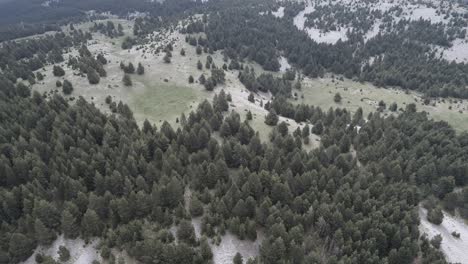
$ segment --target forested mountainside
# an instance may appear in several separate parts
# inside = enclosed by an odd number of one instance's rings
[[[213,0],[135,1],[112,0],[98,1],[19,1],[0,1],[0,263],[74,263],[70,250],[61,244],[57,258],[44,253],[59,240],[83,239],[86,244],[96,243],[97,258],[92,263],[127,263],[116,254],[124,251],[131,263],[251,263],[335,263],[442,264],[450,261],[440,235],[429,237],[421,231],[421,216],[430,224],[441,225],[447,212],[468,220],[468,134],[432,117],[446,100],[459,109],[450,114],[452,125],[464,114],[463,101],[467,98],[468,66],[463,60],[450,60],[443,53],[466,42],[468,12],[453,1],[421,3],[401,0],[401,4],[376,0],[336,2],[332,1]],[[259,250],[247,257],[238,252],[228,260],[216,261],[214,250],[228,234],[243,242],[257,242]],[[326,80],[327,108],[307,103],[307,91]],[[435,13],[438,22],[413,15],[421,5]],[[363,92],[364,85],[382,95],[374,103]],[[464,241],[457,230],[446,230],[452,240]],[[397,95],[410,98],[397,104]],[[322,39],[343,32],[338,39]],[[363,110],[364,100],[371,106]],[[349,84],[363,86],[338,87]]]
[[[210,15],[207,24],[192,27],[198,32],[205,32],[208,41],[201,43],[215,50],[224,49],[233,58],[249,58],[262,65],[264,69],[276,71],[280,68],[277,57],[278,50],[294,65],[300,67],[305,75],[313,77],[323,76],[326,71],[363,81],[369,81],[379,86],[399,86],[405,89],[418,90],[430,96],[450,96],[467,98],[467,78],[468,66],[464,63],[454,63],[440,58],[430,47],[434,45],[451,46],[450,42],[458,33],[465,39],[466,29],[466,18],[462,20],[462,24],[457,24],[455,17],[446,31],[444,24],[433,24],[427,20],[393,20],[393,12],[378,12],[378,16],[386,22],[380,26],[382,31],[373,38],[366,40],[365,35],[372,24],[369,22],[355,23],[347,33],[348,40],[338,42],[334,44],[318,43],[309,38],[307,34],[297,28],[291,21],[300,8],[291,3],[290,11],[281,20],[271,15],[259,15],[260,10],[243,5],[218,11]],[[342,10],[342,6],[337,5],[326,9],[316,9],[313,14],[321,21],[325,15],[338,16],[335,9]],[[349,14],[352,18],[358,14]],[[364,13],[364,17],[371,16]]]
[[[278,4],[267,0],[257,0],[215,1],[204,4],[187,0],[179,0],[162,4],[145,2],[126,4],[113,0],[96,3],[59,1],[55,8],[39,5],[38,9],[50,12],[66,7],[75,10],[108,10],[117,14],[126,14],[132,11],[144,10],[152,16],[169,16],[203,12],[210,17],[204,22],[196,20],[189,33],[206,32],[206,40],[194,45],[201,45],[213,51],[224,49],[232,59],[250,59],[262,65],[265,70],[279,70],[278,55],[282,54],[293,64],[303,71],[306,76],[319,77],[328,71],[361,81],[369,81],[378,86],[398,86],[404,89],[420,91],[431,97],[449,97],[468,98],[467,85],[468,67],[464,62],[458,63],[442,58],[434,46],[450,47],[455,39],[465,39],[468,14],[455,11],[445,14],[446,22],[433,23],[429,19],[410,20],[402,17],[402,9],[394,8],[384,12],[367,6],[356,10],[346,10],[342,4],[332,4],[326,8],[317,8],[311,13],[306,15],[305,26],[315,26],[325,33],[340,27],[349,28],[342,40],[332,44],[317,42],[295,26],[292,20],[305,5],[286,1],[285,16],[280,19],[270,14]],[[6,26],[0,40],[6,40],[35,32],[40,33],[57,28],[61,24],[40,23],[32,26],[22,24],[21,30],[17,25]],[[368,35],[372,27],[377,27],[378,34],[372,37]],[[8,10],[8,5],[16,9],[17,5],[10,2],[2,5]],[[334,16],[342,17],[341,21],[333,21]],[[80,20],[87,18],[86,14],[80,13]],[[18,21],[18,17],[14,16],[11,21]],[[44,19],[42,13],[37,19]],[[382,21],[378,26],[376,20]]]
[[[48,244],[61,232],[67,237],[103,237],[102,249],[115,247],[127,250],[129,254],[144,263],[203,263],[211,258],[206,240],[196,240],[188,218],[202,215],[202,235],[213,239],[228,230],[243,239],[255,239],[259,229],[266,233],[259,260],[265,263],[281,263],[287,260],[297,263],[315,263],[326,258],[329,263],[410,263],[419,255],[424,263],[444,262],[443,257],[424,242],[419,241],[417,206],[424,194],[431,193],[443,197],[455,187],[466,185],[467,135],[456,136],[453,130],[444,123],[431,121],[410,106],[400,116],[384,118],[377,113],[369,116],[368,123],[358,114],[351,116],[349,112],[340,109],[325,111],[315,109],[314,122],[323,124],[322,143],[320,148],[308,153],[301,149],[307,130],[291,133],[285,124],[278,125],[271,137],[271,143],[261,142],[247,122],[240,123],[238,113],[232,112],[222,117],[229,107],[223,92],[211,103],[205,101],[187,117],[181,117],[181,127],[175,130],[167,122],[159,128],[147,123],[139,130],[128,107],[119,104],[118,115],[106,116],[82,99],[72,106],[58,96],[46,102],[37,92],[31,96],[3,80],[1,94],[1,193],[1,259],[4,264],[26,259],[38,244]],[[188,187],[195,193],[187,209],[184,205],[184,191]],[[181,225],[176,238],[167,230],[174,224]],[[214,138],[217,133],[222,137],[219,141]]]
[[[88,12],[92,11],[91,16],[95,13],[108,12],[126,17],[129,13],[136,12],[148,12],[153,16],[171,16],[197,6],[197,1],[187,0],[178,0],[168,1],[163,4],[157,1],[135,0],[130,1],[122,0],[103,0],[99,1],[89,0],[76,1],[72,0],[52,0],[48,1],[40,0],[17,0],[0,3],[0,41],[4,41],[36,34],[40,34],[48,31],[57,30],[61,25],[65,25],[71,22],[77,22],[86,20],[90,15]]]

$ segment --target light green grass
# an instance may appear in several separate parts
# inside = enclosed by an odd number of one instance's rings
[[[446,121],[458,131],[468,131],[468,103],[465,99],[462,103],[459,99],[457,103],[450,103],[449,99],[442,100],[442,99],[433,100],[430,105],[424,105],[421,95],[413,92],[407,93],[401,90],[390,88],[379,88],[367,83],[361,83],[346,79],[342,81],[335,80],[334,83],[331,78],[324,78],[320,79],[304,79],[302,91],[296,91],[299,99],[292,101],[296,103],[303,103],[321,107],[324,111],[331,107],[335,108],[337,107],[349,109],[352,113],[360,107],[364,110],[364,115],[377,110],[379,101],[383,100],[388,107],[391,103],[396,102],[399,108],[405,109],[406,105],[412,103],[416,104],[418,111],[426,111],[430,118],[439,121],[441,120]],[[333,97],[338,91],[342,97],[342,103],[334,103]],[[383,111],[384,116],[391,113],[388,111]],[[451,105],[452,110],[448,109]],[[304,98],[300,97],[304,94]],[[435,102],[435,106],[431,105]]]
[[[155,124],[160,124],[165,120],[172,124],[176,124],[176,119],[183,113],[188,113],[191,109],[196,107],[202,97],[202,93],[194,89],[184,86],[178,86],[173,84],[146,80],[142,78],[135,77],[134,80],[140,80],[145,86],[144,90],[140,93],[132,94],[129,104],[134,113],[136,120],[140,123],[146,119]]]

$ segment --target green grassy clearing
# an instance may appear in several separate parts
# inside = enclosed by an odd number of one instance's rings
[[[197,105],[203,97],[203,93],[189,87],[176,85],[168,83],[163,83],[155,81],[149,80],[143,77],[135,76],[133,80],[142,82],[145,87],[142,92],[132,94],[128,104],[134,112],[135,117],[138,122],[141,123],[146,119],[155,124],[161,124],[165,119],[172,124],[176,124],[176,119],[183,113],[188,113],[192,108],[196,108]]]
[[[408,103],[415,103],[419,111],[426,111],[433,120],[441,120],[446,121],[454,127],[458,131],[468,131],[468,102],[459,100],[455,103],[453,99],[440,99],[434,100],[428,105],[424,105],[421,95],[413,92],[407,94],[401,90],[390,88],[379,88],[367,83],[361,83],[350,80],[338,81],[333,82],[331,78],[311,79],[306,78],[303,83],[302,91],[296,91],[298,95],[298,99],[293,101],[296,103],[303,103],[318,106],[325,110],[331,107],[339,107],[346,108],[353,112],[361,106],[366,114],[377,111],[379,100],[384,101],[388,107],[391,103],[396,102],[399,108],[404,109]],[[338,91],[343,98],[341,103],[334,103],[333,98]],[[391,113],[388,111],[383,111],[384,116]],[[452,110],[448,109],[451,105]],[[304,98],[300,97],[304,94]]]

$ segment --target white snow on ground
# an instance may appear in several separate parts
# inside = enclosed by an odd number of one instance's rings
[[[309,2],[308,2],[304,10],[299,12],[297,16],[293,19],[294,23],[294,24],[298,29],[303,30],[304,30],[306,18],[305,15],[308,14],[312,13],[315,9],[313,5]]]
[[[412,20],[420,20],[418,19],[430,20],[432,23],[445,22],[443,16],[439,15],[436,13],[436,9],[430,7],[420,6],[412,6],[410,10],[413,12],[406,17]]]
[[[279,59],[280,66],[280,70],[281,72],[285,72],[287,70],[291,68],[291,66],[285,57],[281,56]]]
[[[445,58],[450,61],[463,62],[467,63],[468,61],[468,40],[458,39],[457,39],[452,42],[453,46],[449,48],[444,50],[443,53],[444,58]]]
[[[367,7],[373,10],[378,10],[385,12],[394,7],[402,7],[403,11],[400,17],[394,17],[395,23],[402,19],[417,20],[422,19],[429,20],[433,23],[446,23],[450,20],[444,18],[444,13],[437,14],[437,8],[431,7],[424,3],[410,4],[406,1],[398,0],[384,0],[377,3],[369,4]],[[344,27],[339,30],[327,32],[323,32],[316,28],[308,28],[304,26],[307,19],[305,15],[312,13],[315,9],[316,2],[308,1],[307,0],[305,9],[299,13],[294,19],[294,23],[297,28],[308,33],[309,36],[317,42],[334,44],[340,39],[344,41],[347,40],[346,32],[353,29]],[[366,33],[365,38],[367,40],[379,34],[381,22],[380,20],[376,20],[372,28]],[[345,3],[341,2],[341,4],[347,4],[352,8],[358,6],[363,6],[362,2],[349,0]],[[336,3],[323,1],[317,4],[321,5],[334,4]],[[460,6],[454,5],[454,10],[461,12],[463,11]],[[441,5],[444,9],[443,3],[436,2],[432,3],[437,7]]]
[[[212,250],[213,254],[213,258],[214,264],[231,264],[234,257],[238,251],[243,257],[244,261],[247,261],[247,259],[255,257],[259,255],[259,248],[264,238],[262,232],[257,232],[257,240],[253,242],[249,240],[241,240],[231,233],[227,232],[224,236],[221,237],[221,243],[218,245],[211,245]],[[196,218],[192,218],[191,222],[194,228],[197,239],[201,239],[201,216]],[[187,186],[184,193],[184,201],[186,209],[188,210],[192,194],[191,190]],[[170,230],[176,237],[177,227],[171,227]]]
[[[380,25],[383,23],[380,21],[376,21],[371,29],[366,33],[364,37],[366,41],[377,36],[380,31]]]
[[[460,263],[468,263],[468,225],[464,223],[461,219],[454,217],[444,212],[444,218],[442,224],[438,226],[428,222],[427,217],[427,210],[421,207],[419,209],[419,213],[421,220],[419,228],[421,233],[426,233],[430,239],[431,238],[439,234],[443,237],[441,248],[449,262]],[[452,236],[453,230],[460,234],[460,238],[456,238]]]
[[[52,4],[55,3],[59,3],[59,0],[48,0],[44,2],[41,4],[43,7],[48,7]]]
[[[277,11],[273,12],[272,11],[272,15],[276,17],[281,18],[284,16],[284,9],[286,8],[282,7],[279,7]]]
[[[257,240],[253,242],[248,240],[241,241],[234,235],[227,232],[222,238],[222,240],[219,246],[212,246],[213,256],[213,260],[215,264],[231,264],[236,253],[239,252],[243,257],[245,264],[249,258],[253,258],[259,255],[259,249],[262,242],[264,238],[261,232],[257,232]]]
[[[347,33],[348,28],[342,28],[338,31],[321,32],[318,28],[305,28],[305,22],[307,19],[304,15],[312,13],[315,9],[310,0],[306,5],[305,9],[299,13],[294,19],[294,24],[299,30],[303,30],[314,40],[320,43],[327,43],[332,44],[336,43],[340,39],[343,41],[347,40],[346,31]]]
[[[58,260],[58,250],[60,246],[64,246],[70,251],[71,257],[70,261],[67,263],[82,264],[89,264],[96,260],[100,261],[102,260],[96,247],[99,242],[98,240],[93,240],[91,243],[87,244],[81,239],[73,239],[75,240],[65,239],[62,235],[55,240],[52,245],[48,247],[44,247],[40,246],[35,250],[33,255],[22,264],[36,264],[35,256],[39,253],[53,257],[56,260]]]

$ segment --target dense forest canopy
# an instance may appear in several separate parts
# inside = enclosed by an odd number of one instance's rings
[[[148,13],[155,17],[160,16],[169,16],[176,15],[200,5],[200,1],[186,0],[178,0],[166,1],[162,4],[157,1],[137,0],[128,1],[126,0],[84,0],[78,1],[70,0],[50,1],[50,5],[44,5],[45,0],[19,0],[15,1],[0,3],[0,42],[3,41],[42,33],[53,30],[57,30],[58,26],[67,24],[71,22],[77,22],[87,20],[90,16],[89,11],[93,11],[98,13],[107,12],[125,17],[130,13],[137,12]]]
[[[263,5],[258,5],[256,9],[249,6],[239,6],[211,13],[206,26],[203,30],[207,36],[207,41],[199,45],[205,45],[214,50],[224,49],[232,59],[250,59],[262,65],[265,70],[277,71],[279,67],[278,58],[279,54],[284,54],[288,61],[301,69],[305,75],[312,77],[318,77],[329,71],[362,81],[368,81],[380,86],[397,86],[407,89],[420,91],[430,96],[455,97],[468,98],[468,92],[466,88],[468,82],[468,66],[464,63],[449,62],[435,54],[430,45],[450,46],[453,39],[453,34],[459,34],[464,39],[466,30],[462,31],[458,26],[451,27],[451,31],[446,30],[442,24],[434,24],[429,21],[420,19],[415,21],[405,20],[390,22],[384,31],[368,41],[364,40],[364,35],[370,27],[367,23],[354,25],[353,31],[348,32],[348,40],[330,44],[318,43],[308,37],[306,33],[301,31],[288,19],[279,19],[271,15],[258,15],[263,9]],[[319,9],[314,12],[326,12]]]
[[[103,237],[103,248],[123,248],[142,263],[203,263],[211,258],[203,241],[193,240],[191,226],[179,236],[177,245],[167,228],[178,223],[183,227],[190,214],[201,215],[199,209],[186,210],[184,206],[184,190],[189,187],[203,206],[202,233],[207,237],[215,238],[228,230],[243,239],[255,239],[258,228],[262,227],[266,235],[259,259],[266,264],[294,259],[295,263],[313,263],[325,256],[330,262],[355,263],[410,263],[421,252],[425,263],[443,262],[442,255],[419,241],[417,206],[422,197],[433,192],[444,196],[458,186],[466,184],[467,161],[466,134],[457,136],[446,123],[429,121],[424,113],[417,113],[411,104],[400,117],[383,118],[378,114],[370,115],[367,123],[359,113],[352,116],[346,110],[313,108],[313,124],[323,126],[323,131],[312,130],[322,136],[322,147],[311,152],[302,151],[302,133],[292,135],[285,124],[279,124],[271,136],[271,144],[262,143],[247,122],[241,123],[237,112],[227,113],[228,106],[224,92],[215,97],[213,104],[206,101],[187,117],[181,117],[181,127],[176,130],[165,122],[159,129],[147,122],[139,130],[127,105],[118,104],[118,115],[106,116],[82,99],[72,106],[59,96],[46,101],[37,92],[31,95],[7,80],[2,80],[0,96],[2,110],[0,142],[2,216],[0,256],[3,262],[17,262],[28,257],[36,245],[49,245],[60,232],[67,237]],[[441,189],[447,178],[455,179],[451,189]],[[212,138],[220,130],[222,142]]]

